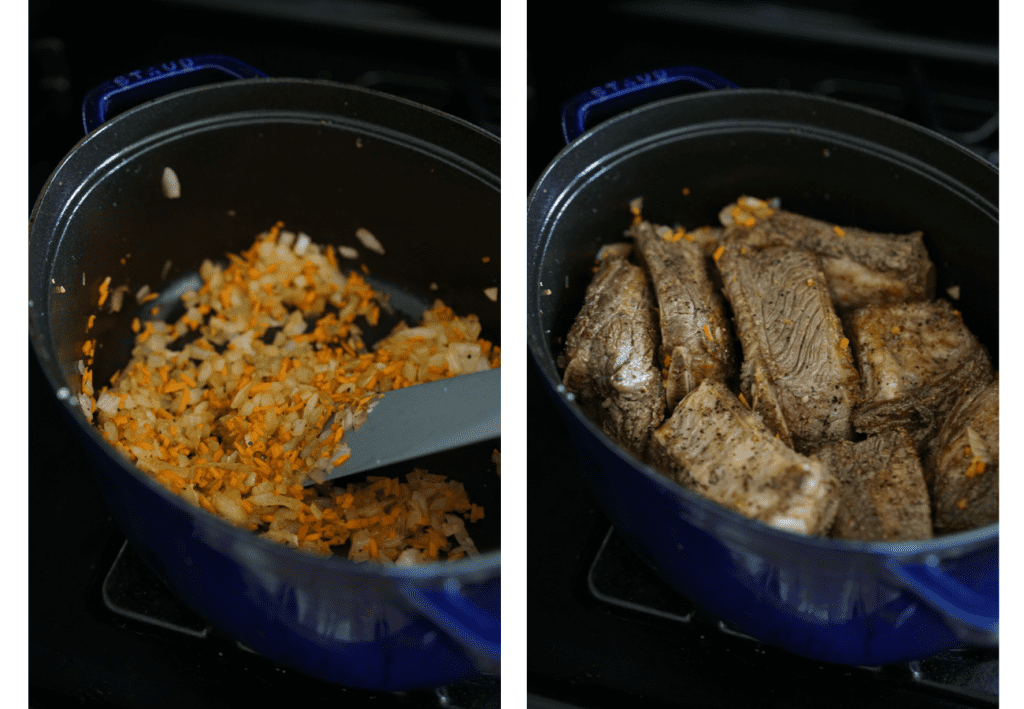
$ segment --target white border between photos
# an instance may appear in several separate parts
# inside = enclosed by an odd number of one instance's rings
[[[28,3],[15,2],[4,6],[5,35],[3,65],[3,86],[8,99],[8,108],[4,110],[0,130],[3,140],[0,156],[12,169],[4,175],[2,191],[3,213],[10,216],[11,233],[8,238],[10,272],[2,277],[3,300],[9,307],[4,310],[3,331],[9,334],[7,346],[3,348],[3,370],[12,374],[5,388],[4,399],[10,403],[3,417],[3,447],[6,452],[6,485],[14,504],[8,504],[6,539],[10,540],[5,556],[13,582],[5,585],[4,605],[8,610],[3,635],[5,639],[5,684],[13,695],[13,706],[28,706],[28,427],[28,342],[14,343],[18,332],[26,333],[24,318],[27,310],[28,256],[27,221],[21,222],[18,215],[27,215],[28,177]]]
[[[999,293],[1000,369],[1000,469],[1012,473],[1000,475],[1000,667],[1000,703],[1009,706],[1024,706],[1024,685],[1020,675],[1011,669],[1020,663],[1023,614],[1017,599],[1021,588],[1021,567],[1018,559],[1022,517],[1015,510],[1015,503],[1024,499],[1024,481],[1012,472],[1024,459],[1024,438],[1016,433],[1022,415],[1015,405],[1024,389],[1024,371],[1016,365],[1022,363],[1024,304],[1019,267],[1024,261],[1024,241],[1014,223],[1014,218],[1004,221],[1001,213],[1000,230],[1000,289]],[[1024,13],[1019,3],[1000,2],[1000,144],[999,151],[1001,211],[1013,212],[1021,187],[1022,126],[1021,99],[1016,72],[1023,67],[1019,32],[1024,25]]]
[[[526,706],[526,648],[527,572],[524,533],[527,506],[525,401],[526,379],[526,220],[527,177],[526,172],[526,2],[503,0],[501,30],[501,156],[502,318],[502,440],[511,444],[502,446],[502,539],[512,543],[502,544],[502,670],[501,695],[503,707]]]

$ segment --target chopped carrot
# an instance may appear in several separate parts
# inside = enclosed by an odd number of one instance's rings
[[[986,466],[985,461],[979,456],[974,456],[970,465],[965,472],[965,477],[971,478],[984,473]]]
[[[136,344],[144,342],[152,335],[154,331],[153,324],[151,321],[147,321],[143,330],[136,338]]]
[[[99,295],[98,306],[103,306],[107,299],[109,294],[109,286],[111,281],[111,277],[107,276],[99,287]]]

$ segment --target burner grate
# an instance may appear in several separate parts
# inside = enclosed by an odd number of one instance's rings
[[[199,655],[217,654],[218,661],[229,664],[252,662],[255,655],[283,676],[280,680],[301,683],[312,696],[344,690],[351,699],[363,694],[367,700],[386,698],[398,706],[421,707],[436,707],[440,709],[493,709],[500,706],[500,675],[482,675],[449,685],[405,692],[377,693],[339,687],[292,673],[264,658],[241,642],[228,640],[203,619],[181,603],[151,571],[126,541],[122,545],[102,582],[100,590],[103,606],[127,627],[156,634]]]
[[[705,614],[661,580],[629,547],[622,536],[609,528],[587,572],[586,583],[589,593],[599,602],[638,621],[651,623],[680,634],[680,642],[693,643],[709,641],[739,650],[748,647],[755,652],[798,666],[813,667],[839,677],[856,676],[860,681],[876,683],[900,690],[945,696],[970,706],[998,706],[998,650],[956,649],[918,661],[881,667],[863,667],[831,666],[796,656],[752,638]]]
[[[125,542],[122,546],[104,580],[101,589],[103,603],[110,611],[132,622],[146,624],[160,629],[201,639],[209,636],[211,628],[205,621],[179,602],[153,574]]]

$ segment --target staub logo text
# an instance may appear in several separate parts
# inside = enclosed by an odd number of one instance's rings
[[[665,70],[655,70],[655,71],[636,75],[622,80],[609,82],[602,86],[591,88],[590,93],[595,97],[602,97],[622,91],[643,86],[657,83],[668,78],[668,72]]]
[[[122,87],[133,83],[165,74],[191,69],[194,65],[194,61],[189,58],[183,58],[176,61],[172,61],[160,64],[159,66],[152,66],[142,69],[129,72],[127,74],[115,77],[113,81],[116,85]]]

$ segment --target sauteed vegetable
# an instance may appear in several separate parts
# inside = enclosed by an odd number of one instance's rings
[[[464,526],[483,518],[484,510],[470,502],[462,484],[416,469],[402,483],[396,478],[371,477],[363,484],[302,486],[308,477],[317,482],[350,455],[343,434],[364,421],[378,395],[400,387],[500,366],[499,349],[480,337],[481,328],[476,316],[459,317],[438,300],[415,328],[400,322],[382,342],[368,348],[356,319],[373,327],[389,304],[355,271],[343,276],[332,247],[320,248],[305,234],[286,231],[279,222],[240,255],[229,254],[225,267],[206,260],[200,268],[202,286],[181,295],[185,312],[173,323],[156,319],[157,307],[131,324],[136,336],[131,361],[100,388],[92,380],[93,339],[84,346],[82,407],[109,443],[160,483],[189,501],[269,539],[321,555],[347,544],[349,560],[404,564],[474,555],[478,552]],[[105,303],[111,285],[105,280],[97,304]]]

